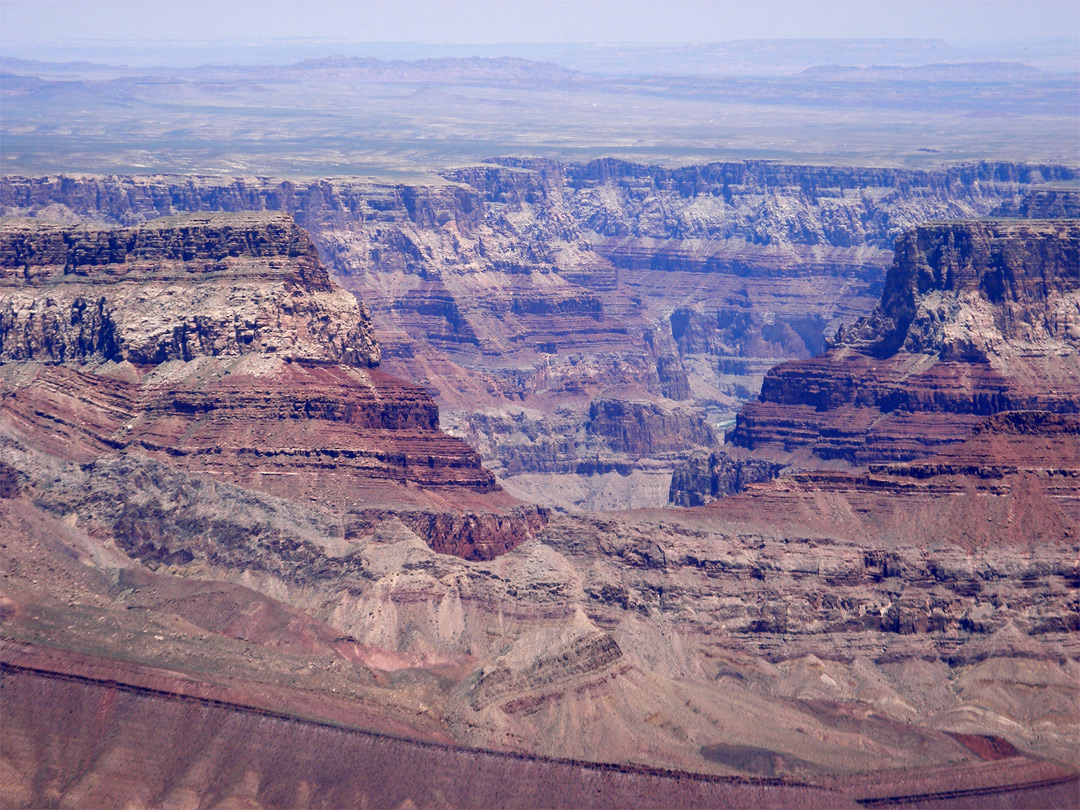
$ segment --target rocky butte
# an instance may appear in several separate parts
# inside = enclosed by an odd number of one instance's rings
[[[305,235],[286,215],[194,215],[124,226],[4,223],[0,435],[0,634],[5,714],[0,756],[4,805],[497,806],[963,806],[1072,807],[1080,726],[1078,592],[1080,436],[1076,413],[1078,223],[1074,220],[950,221],[904,230],[874,306],[823,354],[771,370],[760,398],[740,411],[723,476],[738,493],[692,508],[549,515],[500,491],[465,444],[440,432],[430,395],[381,371],[364,310],[330,280]],[[543,371],[557,403],[591,400],[586,411],[550,410],[582,444],[602,441],[623,460],[646,444],[671,453],[670,432],[691,432],[706,446],[715,437],[664,397],[593,396],[627,369],[602,351],[578,354],[573,376]],[[175,182],[83,180],[5,181],[24,204],[147,212],[184,198]],[[402,216],[381,192],[339,208],[340,187],[312,183],[303,199],[329,219]],[[602,162],[568,172],[585,187],[617,173],[628,201],[660,174]],[[523,184],[521,206],[496,209],[522,229],[541,167],[502,166],[483,176]],[[434,240],[440,208],[397,189],[409,218],[396,232]],[[385,282],[428,295],[437,274],[428,256]],[[522,411],[491,422],[515,446],[539,421]],[[485,265],[474,278],[505,292],[523,272]],[[605,325],[590,306],[552,295],[568,317]],[[573,293],[561,264],[529,281]],[[476,247],[485,234],[454,225],[437,236]],[[539,380],[529,368],[507,365],[483,380]],[[991,185],[1018,191],[1017,174],[973,169]],[[430,300],[409,311],[453,325]],[[685,175],[672,174],[660,198],[675,199]],[[713,499],[713,470],[704,485],[684,489]],[[708,272],[658,269],[683,282]],[[266,184],[236,207],[263,204]]]
[[[839,469],[922,459],[965,440],[992,415],[1011,410],[1076,416],[1080,409],[1080,230],[1075,219],[1037,220],[1005,219],[926,224],[899,238],[894,262],[888,273],[881,302],[871,315],[838,331],[828,351],[816,358],[777,365],[766,374],[760,396],[739,412],[727,452],[714,453],[706,465],[699,459],[674,475],[671,497],[676,502],[692,505],[773,477],[784,467]]]
[[[899,239],[881,302],[871,316],[839,331],[830,350],[812,361],[783,364],[767,373],[759,399],[741,412],[731,440],[743,447],[777,446],[790,453],[804,450],[821,459],[841,458],[859,465],[924,457],[931,450],[964,439],[982,418],[1006,410],[1035,410],[1076,414],[1080,409],[1080,231],[1076,220],[995,220],[923,225]],[[811,414],[812,435],[799,434],[799,413]]]

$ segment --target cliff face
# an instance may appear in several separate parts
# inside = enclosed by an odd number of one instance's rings
[[[1076,412],[1080,398],[1080,228],[1075,220],[993,220],[968,223],[945,223],[920,227],[899,240],[880,305],[871,316],[838,333],[834,346],[820,358],[781,365],[767,373],[759,401],[748,404],[740,414],[731,441],[738,446],[841,459],[857,464],[918,458],[946,444],[962,440],[981,417],[1007,410],[1034,409],[1060,413]]]
[[[609,158],[582,164],[561,164],[549,161],[508,158],[495,161],[515,173],[464,169],[447,174],[483,191],[488,200],[525,202],[558,196],[570,202],[575,220],[600,237],[623,237],[664,240],[667,245],[694,239],[722,240],[733,239],[758,245],[823,245],[840,248],[868,245],[887,249],[896,235],[937,211],[972,211],[1006,195],[1012,201],[1016,187],[1073,178],[1073,170],[1063,167],[983,162],[924,171],[900,169],[788,165],[769,161],[717,163],[674,169],[640,165]]]
[[[695,455],[674,470],[669,490],[669,501],[675,505],[685,507],[700,506],[717,499],[737,494],[746,490],[749,485],[773,480],[785,466],[781,463],[759,458],[738,458],[725,451],[719,451],[706,455]]]
[[[836,342],[883,358],[902,351],[909,354],[938,354],[943,360],[964,359],[989,362],[991,356],[1006,356],[1014,346],[1044,344],[1048,352],[1056,343],[1072,349],[1080,344],[1080,325],[1075,316],[1075,296],[1080,283],[1080,243],[1075,219],[1024,222],[986,221],[922,226],[898,239],[893,267],[887,276],[882,301],[870,318],[841,333]]]
[[[500,492],[472,449],[439,431],[437,407],[425,391],[375,369],[380,356],[366,313],[353,296],[332,284],[304,232],[285,214],[214,214],[171,218],[129,228],[70,227],[18,222],[0,228],[0,363],[4,424],[24,446],[89,465],[133,453],[194,473],[303,502],[331,503],[363,524],[376,525],[396,505],[409,525],[441,551],[486,558],[505,552],[543,522],[537,510],[518,507]],[[133,555],[161,562],[171,551],[140,544],[119,515],[101,517]],[[434,492],[442,487],[462,493],[450,507]],[[474,526],[470,531],[453,531],[458,524]]]
[[[716,440],[714,433],[700,417],[680,411],[666,412],[657,405],[646,403],[632,403],[619,400],[595,400],[590,407],[587,432],[600,438],[614,451],[642,457],[685,450],[687,446],[711,446]]]
[[[1026,194],[1019,201],[1007,201],[992,213],[996,216],[1010,217],[1015,216],[1032,219],[1065,218],[1080,218],[1080,186],[1064,184],[1058,185],[1051,184],[1034,190]]]
[[[1069,181],[1074,172],[1064,167],[982,163],[925,171],[798,166],[752,161],[668,169],[605,159],[579,164],[509,158],[443,172],[444,182],[413,186],[343,179],[296,182],[252,178],[100,177],[3,178],[0,182],[0,209],[6,213],[133,225],[149,218],[186,211],[288,210],[307,231],[339,281],[369,306],[387,370],[432,390],[442,405],[444,424],[472,437],[488,462],[516,475],[546,474],[551,468],[661,472],[680,460],[670,454],[606,463],[577,439],[589,422],[591,399],[647,401],[665,409],[673,399],[713,425],[733,417],[740,403],[757,392],[766,369],[784,360],[817,355],[837,327],[869,314],[878,300],[895,237],[927,219],[968,219],[1021,203],[1032,183]],[[475,417],[509,408],[527,410],[539,426],[560,426],[537,451],[523,447],[513,429],[476,434],[489,420]],[[570,452],[550,460],[556,446]]]
[[[475,413],[467,417],[460,435],[480,451],[489,466],[509,490],[526,499],[568,508],[610,509],[648,507],[667,495],[671,468],[693,452],[705,452],[717,442],[715,432],[696,410],[674,404],[599,398],[591,403],[582,426],[576,413],[566,407],[549,416],[521,409],[498,413]]]
[[[368,316],[353,296],[332,285],[308,237],[288,215],[216,214],[155,221],[148,225],[123,229],[79,228],[40,225],[29,221],[5,223],[0,231],[0,291],[0,361],[114,361],[148,365],[203,356],[221,357],[273,353],[288,359],[338,362],[352,366],[376,366],[380,359]]]

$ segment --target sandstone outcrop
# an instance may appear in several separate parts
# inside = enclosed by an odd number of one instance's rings
[[[550,436],[547,447],[573,447],[594,398],[683,403],[714,426],[733,417],[740,403],[756,393],[766,370],[780,361],[814,356],[839,325],[869,314],[877,301],[895,237],[927,219],[966,219],[1021,205],[1024,193],[1038,183],[1069,183],[1075,173],[1067,167],[979,163],[927,171],[797,166],[754,160],[670,169],[605,159],[578,164],[509,158],[443,172],[444,181],[415,186],[344,179],[297,182],[252,178],[99,177],[5,178],[0,182],[0,208],[4,213],[94,220],[126,225],[185,211],[283,210],[307,229],[336,278],[369,306],[389,371],[428,388],[442,404],[444,424],[472,437],[482,422],[470,423],[473,415],[520,407],[536,414],[540,425],[563,424],[556,409],[571,408],[575,425]],[[546,475],[550,462],[532,468],[510,432],[500,430],[476,440],[486,462],[515,475]],[[658,474],[685,457],[642,458],[618,469]],[[591,454],[561,457],[559,467],[609,470]]]
[[[831,348],[817,359],[780,364],[766,375],[759,400],[745,406],[729,439],[738,446],[820,459],[840,459],[856,465],[917,459],[967,437],[980,419],[1005,410],[1041,410],[1059,413],[1076,413],[1080,399],[1080,227],[1076,220],[993,220],[923,225],[900,239],[879,308],[852,327],[840,330]]]
[[[216,357],[274,353],[286,359],[340,362],[352,366],[378,366],[379,354],[368,317],[354,297],[332,284],[311,242],[288,215],[216,214],[157,220],[148,225],[122,229],[48,227],[32,221],[5,223],[0,231],[0,282],[5,296],[0,316],[0,362],[35,360],[50,362],[112,361],[148,365],[203,356]]]
[[[378,370],[379,354],[366,313],[352,295],[334,286],[303,231],[285,214],[202,215],[156,220],[147,225],[118,229],[10,224],[0,229],[0,350],[4,424],[17,441],[90,465],[134,453],[223,481],[309,503],[332,503],[355,521],[374,525],[394,505],[416,532],[442,551],[485,558],[505,552],[544,522],[540,513],[503,495],[469,446],[440,432],[437,406],[425,391]],[[159,561],[172,559],[170,548],[121,542],[135,556]],[[156,519],[148,513],[139,518],[117,514],[102,517],[121,538],[127,535],[117,526]],[[123,479],[108,473],[100,486],[124,491]]]

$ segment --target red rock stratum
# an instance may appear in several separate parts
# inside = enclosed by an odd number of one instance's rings
[[[506,551],[543,522],[537,510],[519,505],[500,492],[474,450],[439,431],[437,407],[426,392],[378,370],[379,353],[366,312],[352,295],[333,285],[305,233],[285,214],[205,214],[159,220],[133,228],[70,227],[15,221],[0,230],[0,353],[5,423],[27,442],[79,462],[136,453],[222,481],[312,503],[331,504],[343,513],[364,516],[399,506],[406,522],[440,550],[485,558]]]

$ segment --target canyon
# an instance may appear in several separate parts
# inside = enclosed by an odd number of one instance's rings
[[[694,460],[673,476],[672,501],[686,505],[698,504],[772,478],[785,469],[883,468],[888,463],[924,459],[966,440],[993,415],[1010,411],[1075,415],[1080,407],[1076,268],[1080,263],[1080,244],[1074,218],[1036,220],[1008,219],[922,225],[898,239],[896,257],[887,277],[881,302],[872,314],[840,329],[826,352],[812,359],[779,364],[766,374],[759,398],[741,409],[725,449]]]
[[[1080,740],[1079,536],[1080,227],[1070,169],[984,163],[927,173],[743,163],[666,170],[607,160],[578,165],[509,160],[449,171],[438,185],[150,177],[3,178],[0,238],[0,619],[5,725],[0,751],[4,804],[289,805],[624,806],[630,796],[661,806],[1072,806],[1079,788],[1074,755]]]
[[[440,404],[442,427],[473,446],[509,493],[556,508],[657,507],[667,503],[672,473],[694,454],[712,449],[744,401],[757,394],[766,371],[780,361],[819,355],[836,329],[874,311],[897,236],[924,220],[968,219],[1022,206],[1027,189],[1071,182],[1074,170],[1058,166],[977,162],[931,170],[798,166],[756,160],[667,169],[607,159],[581,164],[504,157],[479,166],[443,170],[438,181],[414,186],[343,178],[303,182],[262,178],[94,177],[3,178],[0,182],[0,214],[124,226],[183,212],[273,210],[289,212],[308,233],[337,281],[367,305],[382,354],[382,369],[426,388]]]

